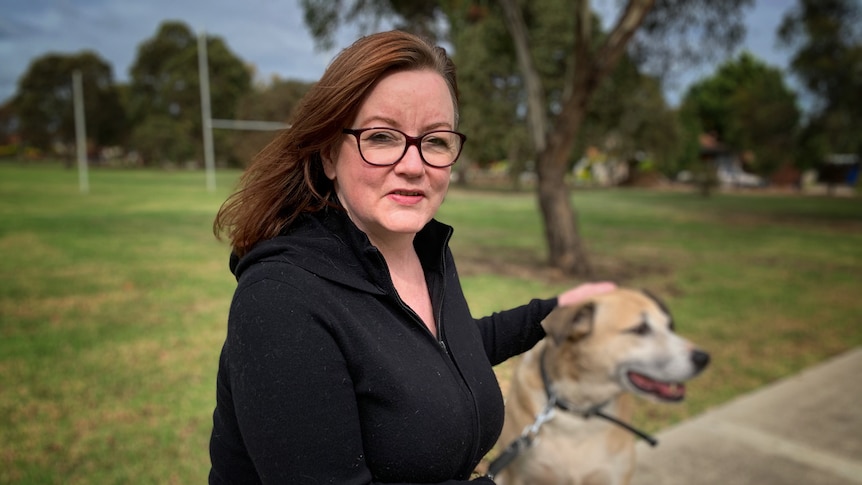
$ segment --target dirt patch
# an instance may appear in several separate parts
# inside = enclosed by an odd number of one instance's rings
[[[497,255],[464,254],[458,257],[457,263],[460,276],[473,276],[481,274],[488,274],[539,281],[551,285],[572,283],[573,278],[557,268],[549,266],[547,262],[539,260],[529,255],[523,254],[516,258]],[[657,261],[640,260],[636,261],[617,258],[601,257],[594,255],[591,258],[592,274],[583,280],[600,281],[612,281],[624,286],[635,285],[643,281],[662,281],[659,288],[649,289],[666,296],[680,296],[683,292],[672,283],[673,270],[668,264]]]
[[[470,276],[491,274],[500,276],[527,279],[551,283],[561,283],[569,280],[562,271],[537,261],[514,260],[500,257],[486,257],[475,255],[468,255],[457,258],[458,271],[461,276]]]

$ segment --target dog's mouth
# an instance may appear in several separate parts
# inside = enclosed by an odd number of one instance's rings
[[[629,382],[638,390],[664,401],[671,401],[676,402],[685,399],[685,385],[681,383],[659,381],[633,371],[629,371],[627,375]]]

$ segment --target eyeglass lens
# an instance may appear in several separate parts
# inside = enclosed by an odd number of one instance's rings
[[[379,165],[390,165],[398,162],[406,152],[407,146],[407,138],[403,133],[389,129],[369,129],[361,132],[358,136],[360,153],[368,163]],[[459,155],[461,148],[461,137],[456,133],[448,131],[434,131],[423,135],[419,143],[420,153],[426,163],[433,166],[444,167],[451,165]]]

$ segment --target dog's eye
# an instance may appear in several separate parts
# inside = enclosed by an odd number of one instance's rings
[[[629,332],[633,333],[640,336],[644,336],[651,333],[651,328],[648,323],[644,321],[636,327],[630,329]]]

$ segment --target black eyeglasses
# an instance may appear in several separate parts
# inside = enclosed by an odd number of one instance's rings
[[[457,132],[445,130],[437,130],[428,132],[416,137],[410,136],[399,130],[392,128],[372,127],[359,129],[343,129],[344,134],[353,135],[356,139],[360,155],[366,163],[376,166],[389,166],[397,164],[403,157],[411,145],[416,145],[423,163],[436,168],[444,168],[452,165],[457,161],[467,136]]]

